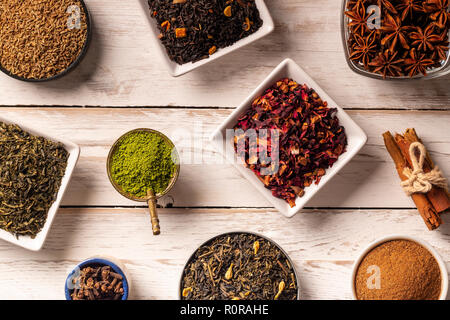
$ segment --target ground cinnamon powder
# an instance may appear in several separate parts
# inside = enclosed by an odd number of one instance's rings
[[[363,259],[356,273],[355,287],[358,300],[435,300],[439,298],[441,290],[441,273],[437,261],[427,249],[415,242],[407,240],[392,240],[384,243],[371,250]]]

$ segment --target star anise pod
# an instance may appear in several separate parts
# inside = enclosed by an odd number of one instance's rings
[[[348,26],[349,35],[347,44],[349,52],[349,60],[369,72],[380,74],[385,78],[408,76],[413,77],[423,74],[424,77],[432,68],[440,68],[449,57],[450,53],[449,33],[450,27],[450,0],[347,0],[346,15],[349,21]],[[367,8],[372,5],[378,6],[381,10],[381,27],[371,31],[366,23],[373,13],[367,11]]]
[[[354,8],[350,11],[346,11],[345,13],[351,20],[348,24],[349,27],[354,34],[358,34],[362,36],[367,30],[367,22],[368,16],[367,16],[365,7],[362,3],[361,1],[358,1]]]
[[[450,20],[450,13],[448,12],[449,6],[449,0],[427,0],[425,4],[424,5],[425,11],[430,14],[430,18],[435,21],[436,25],[441,29],[445,28],[448,24]]]
[[[413,13],[416,12],[424,12],[423,4],[423,0],[401,0],[400,4],[397,5],[396,8],[401,11],[401,18],[403,22],[408,16],[413,19]]]
[[[368,67],[369,61],[375,54],[377,46],[376,42],[375,32],[373,31],[368,35],[370,36],[362,37],[356,34],[354,35],[355,39],[355,43],[352,48],[352,51],[350,55],[350,59],[357,62],[362,62],[366,68]]]
[[[373,72],[381,74],[383,78],[390,77],[398,77],[402,75],[402,70],[401,65],[404,61],[404,59],[397,59],[398,52],[391,54],[389,50],[387,50],[383,53],[380,53],[373,61],[369,63],[369,66],[373,67]]]
[[[417,47],[418,50],[424,52],[428,50],[433,51],[434,49],[434,45],[441,42],[441,37],[434,33],[434,25],[430,24],[424,31],[419,27],[416,27],[417,32],[411,32],[409,36],[412,41],[411,45]]]
[[[398,13],[395,7],[391,2],[393,2],[390,0],[377,0],[379,8],[385,8],[390,12],[394,14],[396,14]]]
[[[448,40],[448,32],[444,31],[441,35],[440,38],[440,42],[434,46],[434,51],[432,55],[432,59],[437,62],[444,61],[447,59],[447,53],[449,50],[449,46],[450,44]]]
[[[434,65],[434,61],[433,60],[428,58],[425,54],[418,55],[415,48],[414,47],[411,51],[410,49],[409,57],[404,60],[406,66],[405,71],[408,72],[409,77],[413,77],[421,73],[425,76],[427,75],[427,69],[433,66]]]
[[[363,6],[370,0],[348,0],[347,3],[347,10],[353,10],[357,4],[361,3]]]
[[[399,41],[401,45],[405,50],[410,48],[407,41],[406,35],[408,30],[411,28],[407,26],[402,26],[402,22],[398,16],[393,17],[389,14],[386,14],[384,26],[381,27],[381,30],[386,33],[385,37],[380,41],[383,46],[389,42],[391,43],[389,49],[391,53],[394,53],[394,49]]]

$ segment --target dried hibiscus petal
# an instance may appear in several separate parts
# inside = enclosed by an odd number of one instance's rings
[[[347,139],[344,128],[339,124],[339,120],[336,116],[337,108],[329,108],[327,102],[322,101],[316,92],[305,85],[301,85],[291,79],[285,78],[278,81],[264,92],[262,96],[255,98],[250,108],[240,117],[234,128],[235,132],[234,145],[236,153],[241,157],[247,167],[252,170],[266,187],[272,191],[273,196],[283,199],[294,208],[296,197],[304,196],[304,189],[314,183],[318,184],[328,168],[332,167],[340,155],[346,151]],[[252,140],[247,132],[252,132],[256,138]]]

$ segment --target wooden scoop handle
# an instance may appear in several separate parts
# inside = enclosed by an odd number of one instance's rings
[[[153,191],[149,190],[148,193],[150,197],[148,201],[148,204],[150,212],[151,221],[153,233],[155,235],[159,235],[160,233],[160,226],[158,217],[157,212],[156,203],[156,199],[154,195]]]

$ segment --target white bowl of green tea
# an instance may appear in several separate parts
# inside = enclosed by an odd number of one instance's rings
[[[179,289],[179,296],[181,300],[300,300],[299,279],[292,261],[284,250],[272,240],[259,234],[248,232],[228,232],[214,237],[203,243],[189,258],[182,272]]]
[[[360,255],[353,267],[351,282],[352,297],[356,300],[446,300],[448,289],[448,273],[445,263],[436,250],[428,243],[418,238],[404,235],[390,235],[377,240],[370,244]]]
[[[46,239],[79,157],[80,149],[75,143],[47,134],[39,130],[23,125],[18,126],[5,119],[0,118],[0,139],[4,142],[0,146],[0,161],[2,165],[0,169],[0,211],[4,214],[0,215],[0,238],[7,241],[30,250],[37,251],[41,249]],[[20,162],[20,168],[14,163],[15,159]],[[14,189],[8,187],[7,181],[11,183]],[[29,163],[36,164],[35,168]]]

